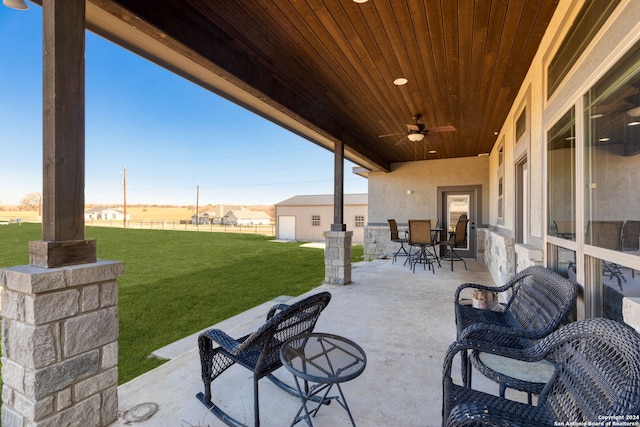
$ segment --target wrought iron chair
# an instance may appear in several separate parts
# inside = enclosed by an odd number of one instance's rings
[[[409,245],[412,246],[419,248],[418,249],[413,256],[409,257],[410,265],[414,273],[416,264],[424,264],[426,269],[427,264],[431,270],[435,273],[435,269],[432,263],[437,262],[440,267],[440,262],[435,249],[434,240],[432,236],[431,226],[431,222],[430,218],[425,220],[409,220]]]
[[[405,236],[404,238],[400,237],[398,228],[397,223],[395,219],[388,219],[390,229],[391,237],[391,241],[395,243],[400,243],[400,247],[393,255],[393,262],[395,263],[397,256],[409,256],[409,253],[404,246],[405,243],[408,243],[408,239],[406,236],[406,231],[404,232]]]
[[[503,286],[495,287],[468,283],[458,287],[455,294],[455,309],[457,333],[457,339],[478,342],[478,349],[493,345],[518,349],[530,347],[538,340],[548,335],[559,327],[567,320],[574,310],[579,289],[578,285],[553,271],[540,266],[531,266],[517,274]],[[494,370],[485,364],[480,356],[480,351],[474,351],[468,356],[464,350],[461,354],[462,374],[466,385],[471,385],[471,365],[475,366],[482,374],[499,383],[503,395],[505,388],[512,388],[534,394],[539,393],[540,389],[528,387],[528,383],[523,383],[514,378]],[[505,294],[508,298],[501,311],[477,309],[461,296],[464,291],[473,289],[491,291]]]
[[[451,271],[453,271],[453,265],[454,261],[462,261],[464,265],[466,270],[467,268],[465,260],[457,253],[456,253],[454,248],[458,247],[462,247],[466,245],[467,237],[467,227],[469,220],[467,219],[459,219],[456,225],[455,235],[451,238],[445,241],[438,243],[442,246],[446,246],[448,250],[448,254],[442,258],[449,258],[451,263]]]
[[[529,348],[517,349],[492,345],[481,347],[481,350],[524,362],[547,360],[553,364],[554,373],[541,392],[536,405],[522,403],[479,391],[454,383],[451,374],[452,362],[456,354],[465,351],[479,349],[477,341],[461,340],[451,345],[445,358],[443,381],[443,426],[533,426],[537,427],[552,426],[562,423],[574,422],[578,425],[598,425],[608,420],[627,420],[637,424],[640,411],[640,334],[626,325],[607,319],[595,318],[571,323],[557,330]]]
[[[272,375],[271,373],[282,366],[279,354],[282,343],[288,339],[303,333],[312,332],[320,314],[330,301],[331,293],[321,292],[290,305],[280,304],[273,306],[267,314],[267,322],[251,334],[235,339],[218,329],[212,329],[204,332],[198,337],[204,393],[198,393],[196,397],[216,416],[229,426],[244,426],[211,401],[211,382],[235,363],[253,371],[254,393],[254,426],[260,426],[258,390],[258,381],[265,376],[284,390],[298,397],[298,391]]]

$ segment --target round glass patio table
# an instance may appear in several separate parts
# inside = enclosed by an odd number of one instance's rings
[[[312,426],[311,417],[316,415],[321,406],[335,400],[345,409],[349,416],[351,424],[355,427],[355,423],[341,388],[339,384],[357,378],[364,370],[366,366],[366,355],[361,347],[349,339],[336,335],[324,333],[311,333],[301,335],[291,338],[284,342],[280,350],[280,357],[283,364],[293,375],[302,403],[290,426],[292,426],[302,420],[306,421],[308,425]],[[313,410],[309,411],[306,403],[311,399],[319,402]],[[340,395],[329,396],[330,389],[335,385]],[[322,393],[322,397],[318,400],[318,396]]]

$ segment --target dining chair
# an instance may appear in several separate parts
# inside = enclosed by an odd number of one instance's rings
[[[451,271],[453,271],[453,265],[454,261],[462,261],[464,265],[466,270],[467,268],[465,260],[457,253],[455,251],[456,246],[458,248],[466,246],[467,236],[467,225],[469,221],[468,219],[462,219],[457,222],[455,232],[452,238],[445,241],[440,242],[439,245],[447,247],[448,251],[444,258],[449,258],[451,265]]]
[[[403,232],[404,237],[400,237],[400,234],[398,228],[397,223],[395,219],[388,219],[389,227],[390,227],[391,241],[395,243],[400,243],[400,247],[393,255],[393,263],[395,263],[397,256],[409,256],[409,253],[404,246],[405,243],[408,243],[407,232]]]
[[[437,262],[439,267],[441,266],[439,258],[437,255],[432,235],[431,224],[431,220],[427,219],[425,220],[409,220],[409,245],[419,248],[414,255],[410,257],[409,256],[410,266],[415,274],[415,264],[423,264],[425,269],[427,265],[435,274],[434,262]]]

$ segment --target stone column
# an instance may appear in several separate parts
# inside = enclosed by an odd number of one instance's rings
[[[327,231],[325,234],[325,283],[344,285],[351,283],[351,257],[352,231]]]
[[[0,270],[0,283],[2,287],[2,326],[3,330],[2,379],[2,426],[7,427],[106,426],[117,419],[118,345],[119,324],[117,311],[118,279],[124,272],[124,264],[120,262],[99,261],[95,263],[49,269],[32,266],[20,266]]]

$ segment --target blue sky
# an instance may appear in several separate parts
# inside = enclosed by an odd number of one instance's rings
[[[87,204],[118,204],[123,202],[122,171],[127,169],[127,204],[158,204],[195,205],[198,185],[200,189],[199,204],[273,204],[298,194],[329,194],[333,192],[333,153],[312,143],[161,68],[89,32],[86,41],[86,169],[85,200]],[[0,6],[0,204],[18,204],[27,193],[42,192],[42,9],[30,3],[29,11],[17,11]],[[367,193],[367,180],[351,173],[352,162],[345,162],[345,193]]]

